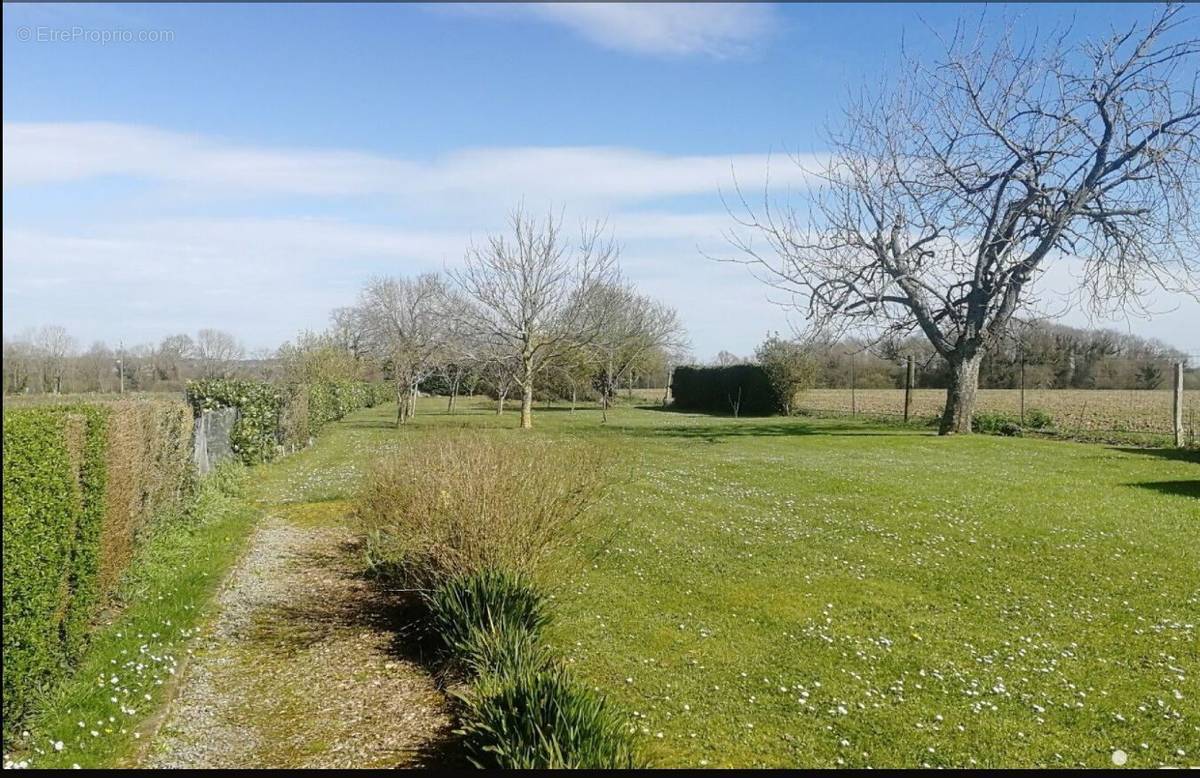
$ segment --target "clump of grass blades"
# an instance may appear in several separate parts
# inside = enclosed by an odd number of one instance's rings
[[[461,653],[457,654],[459,664],[481,684],[492,683],[505,678],[517,677],[525,673],[536,672],[553,666],[556,660],[551,652],[535,633],[525,629],[505,630],[492,627],[479,627],[469,630],[461,644]]]
[[[460,731],[466,756],[479,768],[519,769],[582,769],[631,768],[642,766],[632,745],[628,728],[603,698],[575,682],[561,665],[553,664],[543,668],[482,679],[471,693],[461,696],[464,709]]]
[[[542,628],[551,620],[544,597],[523,574],[490,569],[452,577],[423,595],[432,625],[450,653],[475,676],[501,675],[517,670],[546,666],[549,656],[538,641]]]

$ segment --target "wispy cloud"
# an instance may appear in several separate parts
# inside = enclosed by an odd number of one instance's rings
[[[653,3],[538,3],[524,6],[529,14],[566,27],[597,44],[613,49],[645,54],[676,56],[702,55],[724,57],[744,54],[770,34],[774,12],[770,6],[758,4],[697,3],[693,4]]]
[[[398,196],[473,195],[511,200],[524,196],[558,201],[595,200],[619,201],[711,193],[731,183],[734,170],[742,184],[754,188],[764,184],[769,160],[766,154],[672,155],[619,147],[528,147],[467,149],[424,162],[344,150],[285,149],[239,145],[200,136],[134,125],[107,123],[4,123],[4,188],[109,177],[124,177],[241,193],[332,197],[389,194]],[[770,169],[772,186],[803,186],[807,179],[798,167],[785,160]]]
[[[142,220],[119,224],[49,230],[6,228],[2,239],[5,261],[4,326],[14,331],[51,319],[83,337],[153,341],[168,333],[217,325],[237,332],[256,346],[274,346],[303,329],[324,327],[330,310],[353,301],[362,282],[372,274],[416,274],[459,264],[473,229],[420,230],[335,219],[287,218],[193,218]],[[620,213],[609,221],[625,245],[621,266],[643,289],[681,310],[698,345],[707,356],[707,344],[754,343],[765,327],[785,327],[782,313],[765,303],[764,290],[739,268],[705,261],[695,250],[698,241],[718,240],[720,214],[689,215]]]
[[[288,148],[243,144],[200,135],[120,123],[4,123],[5,194],[29,197],[40,205],[6,216],[4,322],[15,329],[45,320],[47,314],[76,331],[108,338],[156,338],[164,332],[222,323],[264,346],[290,337],[300,328],[321,326],[330,308],[352,302],[360,283],[372,273],[411,274],[458,263],[468,242],[503,226],[504,213],[522,198],[533,208],[549,202],[565,208],[569,218],[605,218],[625,250],[622,262],[628,273],[702,325],[695,306],[713,307],[702,287],[718,273],[724,301],[761,299],[762,293],[747,276],[703,260],[696,247],[719,248],[727,219],[715,194],[737,177],[742,186],[761,188],[770,169],[770,186],[805,186],[806,176],[788,160],[757,153],[677,155],[620,147],[538,147],[466,149],[427,159],[405,159],[355,150]],[[112,186],[118,200],[78,196],[126,180],[144,182],[146,187]],[[112,316],[112,300],[122,300],[120,318]],[[755,338],[762,323],[743,323]],[[718,328],[731,334],[728,316]]]
[[[456,13],[473,15],[502,16],[532,19],[562,27],[604,48],[637,54],[665,57],[703,56],[721,58],[745,55],[766,41],[780,22],[772,5],[753,3],[515,3],[456,7]]]
[[[466,234],[415,230],[329,219],[267,218],[239,219],[199,218],[152,220],[104,226],[49,231],[6,227],[2,240],[5,260],[4,325],[15,330],[53,318],[79,335],[91,337],[156,339],[169,332],[219,324],[242,334],[257,345],[276,345],[301,329],[324,326],[330,309],[351,302],[361,281],[372,273],[409,274],[440,270],[445,260],[461,256]]]

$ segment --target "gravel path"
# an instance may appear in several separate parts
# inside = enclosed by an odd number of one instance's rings
[[[356,575],[356,551],[343,528],[303,526],[272,517],[265,520],[217,598],[218,615],[201,640],[142,762],[147,767],[210,768],[388,767],[433,765],[451,727],[445,701],[424,668],[396,653],[397,637],[388,616],[394,610]]]

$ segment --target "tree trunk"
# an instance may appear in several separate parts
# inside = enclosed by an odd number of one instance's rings
[[[618,389],[617,380],[614,376],[614,370],[611,355],[607,363],[602,392],[602,423],[607,423],[607,411],[609,407],[611,397],[615,396]]]
[[[968,357],[960,357],[952,358],[950,364],[950,382],[948,386],[946,403],[939,429],[939,435],[968,434],[972,433],[972,421],[977,399],[980,366],[982,359],[981,354]]]
[[[522,379],[521,383],[522,395],[520,429],[532,429],[533,394],[535,373],[534,366],[534,356],[528,348],[521,355]]]
[[[533,390],[533,384],[531,379],[527,378],[522,387],[522,399],[520,428],[525,429],[532,428]]]
[[[396,393],[398,409],[395,426],[398,428],[403,424],[406,417],[405,400],[405,394],[397,384]]]

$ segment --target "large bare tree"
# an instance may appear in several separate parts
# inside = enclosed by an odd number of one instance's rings
[[[940,429],[943,434],[969,432],[983,354],[999,339],[1017,311],[1032,302],[1031,288],[1050,263],[1077,263],[1081,294],[1097,313],[1135,309],[1152,286],[1197,296],[1200,246],[1197,217],[1199,113],[1196,26],[1179,6],[1168,6],[1146,24],[1078,45],[1068,45],[1068,36],[1020,42],[1012,32],[988,40],[982,29],[968,34],[963,27],[945,45],[945,56],[928,65],[905,58],[899,81],[849,103],[843,129],[832,133],[829,163],[810,172],[816,182],[806,208],[766,204],[736,216],[744,227],[731,237],[759,278],[785,291],[816,327],[846,326],[890,337],[920,331],[949,365],[951,378]]]
[[[460,315],[467,329],[489,346],[493,355],[510,358],[517,368],[515,378],[522,391],[521,428],[531,428],[534,385],[541,373],[564,353],[594,340],[602,325],[601,307],[589,304],[589,297],[597,287],[616,281],[617,246],[605,233],[602,223],[583,225],[578,243],[572,244],[563,232],[561,216],[550,214],[540,222],[518,208],[510,216],[511,235],[496,234],[488,238],[485,245],[469,247],[464,266],[449,273],[468,302]]]

